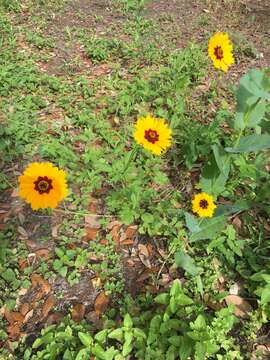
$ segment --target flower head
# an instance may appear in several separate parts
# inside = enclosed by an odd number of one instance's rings
[[[19,176],[19,196],[25,200],[26,202],[30,204],[33,210],[36,210],[44,208],[55,208],[58,204],[61,201],[67,196],[68,192],[66,181],[66,173],[62,170],[60,170],[51,163],[47,162],[43,162],[41,163],[31,163],[24,171],[23,175]]]
[[[213,200],[213,197],[203,192],[202,193],[195,195],[195,196],[192,202],[192,210],[193,212],[198,214],[200,218],[201,217],[212,217],[216,206]]]
[[[228,68],[234,63],[233,51],[233,47],[227,33],[222,33],[218,32],[214,35],[213,35],[209,41],[208,48],[208,54],[214,65],[217,69],[220,69],[227,73]]]
[[[158,119],[153,117],[149,116],[142,117],[137,120],[135,127],[134,137],[137,143],[141,145],[146,149],[150,151],[156,155],[159,155],[166,149],[171,145],[171,135],[172,131],[167,125],[164,119]]]

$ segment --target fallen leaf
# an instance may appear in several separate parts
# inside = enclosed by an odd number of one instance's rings
[[[29,265],[27,259],[19,259],[19,262],[18,260],[20,270],[24,270]]]
[[[111,231],[112,238],[119,246],[120,240],[120,230],[122,225],[123,224],[119,223],[117,224],[113,227]]]
[[[129,245],[129,246],[133,245],[134,241],[131,239],[126,239],[122,241],[121,240],[121,245]]]
[[[39,286],[44,295],[46,295],[50,292],[51,288],[49,282],[41,277],[39,274],[35,274],[35,273],[31,275],[31,280],[33,287],[35,287]]]
[[[104,293],[106,292],[101,292],[96,298],[95,300],[94,307],[95,312],[97,316],[99,316],[104,313],[109,303],[109,297]]]
[[[52,295],[50,295],[45,302],[42,309],[42,313],[45,318],[46,318],[51,310],[55,304],[56,300],[54,296]]]
[[[32,308],[29,312],[27,312],[24,318],[23,323],[27,323],[30,318],[32,318],[34,311]]]
[[[244,318],[248,318],[248,312],[252,311],[252,308],[250,304],[245,300],[239,296],[237,295],[229,295],[225,297],[225,301],[227,305],[233,304],[235,307],[234,314],[239,317]]]
[[[71,317],[73,321],[78,322],[82,321],[84,317],[86,308],[84,304],[81,304],[79,303],[74,305],[71,313]]]
[[[25,316],[29,311],[29,305],[28,303],[24,303],[20,306],[19,310],[21,314],[25,317]]]
[[[98,221],[100,218],[100,216],[96,215],[86,215],[85,218],[85,222],[87,225],[87,227],[91,228],[98,229],[102,226],[101,225]]]
[[[18,226],[17,230],[21,236],[22,235],[24,238],[28,238],[28,234],[25,229],[21,226]]]
[[[19,338],[20,336],[20,326],[17,324],[14,324],[7,326],[7,331],[9,335],[9,337],[15,340]]]
[[[127,238],[132,238],[135,234],[137,232],[138,226],[136,225],[130,225],[130,227],[129,225],[125,231],[126,237]]]
[[[108,244],[108,240],[106,239],[102,239],[98,242],[102,245],[107,245]]]
[[[141,261],[147,268],[151,268],[151,263],[149,259],[149,254],[148,249],[145,245],[141,244],[139,244],[138,247],[138,256]]]
[[[83,240],[89,242],[87,241],[91,241],[95,240],[98,233],[98,229],[94,228],[90,228],[88,227],[84,230],[86,230],[86,234],[83,238]]]
[[[50,257],[50,252],[49,250],[44,248],[45,249],[40,249],[36,251],[35,252],[36,256],[46,259],[49,259]]]

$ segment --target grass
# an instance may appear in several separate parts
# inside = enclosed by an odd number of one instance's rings
[[[240,135],[269,135],[269,103],[265,102],[252,119],[254,124],[240,130],[242,122],[234,118],[234,108],[240,96],[234,79],[238,72],[222,77],[213,70],[206,55],[206,41],[186,41],[186,45],[179,48],[178,40],[183,38],[176,14],[161,12],[156,18],[147,16],[153,2],[133,0],[111,1],[109,10],[81,8],[74,12],[67,1],[10,1],[0,0],[0,104],[2,111],[0,115],[0,228],[0,309],[0,359],[7,359],[109,359],[123,360],[130,355],[137,359],[229,359],[251,359],[269,332],[269,245],[268,162],[269,152],[267,144],[260,152],[253,151],[228,154],[223,150],[241,144]],[[17,178],[31,161],[50,161],[67,172],[70,192],[67,198],[57,209],[34,212],[17,197]],[[173,132],[173,147],[163,156],[157,157],[141,148],[135,148],[133,133],[136,119],[147,114],[167,119]],[[211,193],[218,203],[217,215],[211,220],[198,220],[191,212],[191,198],[201,190]],[[257,51],[256,47],[245,34],[232,36],[238,61],[254,61]],[[203,13],[197,20],[197,26],[205,26],[207,34],[212,32],[211,14]],[[244,308],[233,307],[229,302],[235,291]],[[68,11],[74,23],[62,24],[61,20]],[[43,279],[39,285],[35,285],[32,274],[38,274]],[[263,79],[260,84],[269,93],[269,81]],[[30,306],[24,314],[19,300]],[[8,316],[18,316],[14,321]],[[231,0],[226,6],[233,7]]]

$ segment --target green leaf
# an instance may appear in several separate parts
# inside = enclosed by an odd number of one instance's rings
[[[200,313],[192,325],[192,327],[194,330],[198,330],[199,331],[206,328],[206,324],[205,319]]]
[[[170,336],[172,337],[168,338],[169,343],[173,345],[178,348],[179,346],[180,348],[181,342],[181,337],[179,336]]]
[[[265,114],[266,108],[266,103],[264,102],[260,102],[251,110],[248,116],[247,127],[254,128],[258,125],[259,125]]]
[[[80,339],[82,344],[87,347],[89,347],[93,345],[93,339],[91,335],[83,333],[79,331],[78,333],[79,339]]]
[[[269,149],[270,147],[270,135],[268,134],[258,135],[260,134],[255,134],[253,135],[245,136],[240,139],[238,146],[237,146],[233,148],[225,148],[226,151],[232,153],[254,152],[261,150]]]
[[[210,219],[204,219],[200,225],[201,229],[201,231],[191,234],[190,238],[189,239],[190,242],[194,242],[200,240],[207,239],[211,239],[213,238],[224,229],[226,224],[227,220],[225,216],[217,216],[219,217],[214,217]]]
[[[75,359],[76,360],[84,360],[89,359],[89,350],[87,349],[81,349],[78,353]],[[71,354],[71,358],[72,360],[72,356]]]
[[[191,232],[196,232],[200,231],[199,223],[196,217],[193,215],[189,213],[185,212],[185,217],[186,225]]]
[[[114,330],[108,334],[108,338],[115,339],[120,342],[123,342],[123,332],[122,328],[118,328]]]
[[[122,354],[125,358],[128,354],[130,354],[133,348],[132,344],[124,343],[122,353]]]
[[[194,342],[187,336],[181,336],[181,342],[179,348],[179,356],[181,360],[187,360],[191,354],[194,347]]]
[[[167,294],[163,293],[165,294],[160,294],[157,296],[156,296],[154,300],[156,301],[154,302],[158,302],[157,303],[166,305],[168,304],[170,299],[169,294]]]
[[[43,344],[43,342],[42,338],[37,338],[32,345],[33,350],[34,349],[37,349],[39,347]]]
[[[270,288],[269,286],[265,288],[264,288],[261,295],[261,304],[264,305],[262,304],[267,304],[270,300]]]
[[[124,318],[124,323],[123,321],[124,327],[131,329],[129,328],[132,328],[133,324],[133,322],[131,316],[127,313]]]
[[[67,266],[64,266],[58,270],[59,274],[63,277],[66,277],[68,269]]]
[[[212,148],[214,155],[216,163],[221,173],[225,174],[223,175],[227,174],[228,168],[228,164],[230,161],[230,159],[228,155],[225,151],[223,147],[220,145],[215,144],[215,145],[212,146]]]
[[[184,251],[180,250],[175,255],[175,261],[177,266],[183,268],[185,271],[193,276],[195,276],[199,273],[199,269],[196,266],[193,259],[187,254]]]
[[[146,339],[147,337],[144,331],[138,328],[134,328],[133,331],[134,337],[139,338],[141,338]]]
[[[108,330],[109,329],[105,329],[100,331],[95,335],[95,340],[96,340],[101,343],[104,343],[107,338]]]
[[[3,272],[1,272],[1,277],[6,281],[10,283],[16,280],[16,275],[14,271],[10,268],[9,268]]]
[[[183,293],[179,295],[178,295],[176,299],[177,304],[180,306],[184,306],[193,304],[193,300],[189,297]]]
[[[173,283],[170,290],[170,296],[176,296],[182,293],[182,289],[180,280],[179,279],[175,279],[173,282]]]

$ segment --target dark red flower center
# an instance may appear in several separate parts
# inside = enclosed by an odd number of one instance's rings
[[[208,205],[208,201],[204,199],[203,199],[201,200],[200,200],[199,204],[202,209],[207,209],[209,204]]]
[[[224,56],[223,54],[223,50],[222,50],[221,46],[217,46],[216,48],[215,46],[214,53],[214,54],[218,60],[222,60]]]
[[[159,139],[159,135],[156,130],[148,129],[150,130],[145,130],[145,136],[144,134],[145,139],[153,144],[157,142]]]
[[[50,179],[46,176],[43,177],[39,176],[37,180],[34,183],[35,185],[34,189],[39,192],[39,194],[47,193],[48,194],[53,188],[52,184],[52,180]]]

